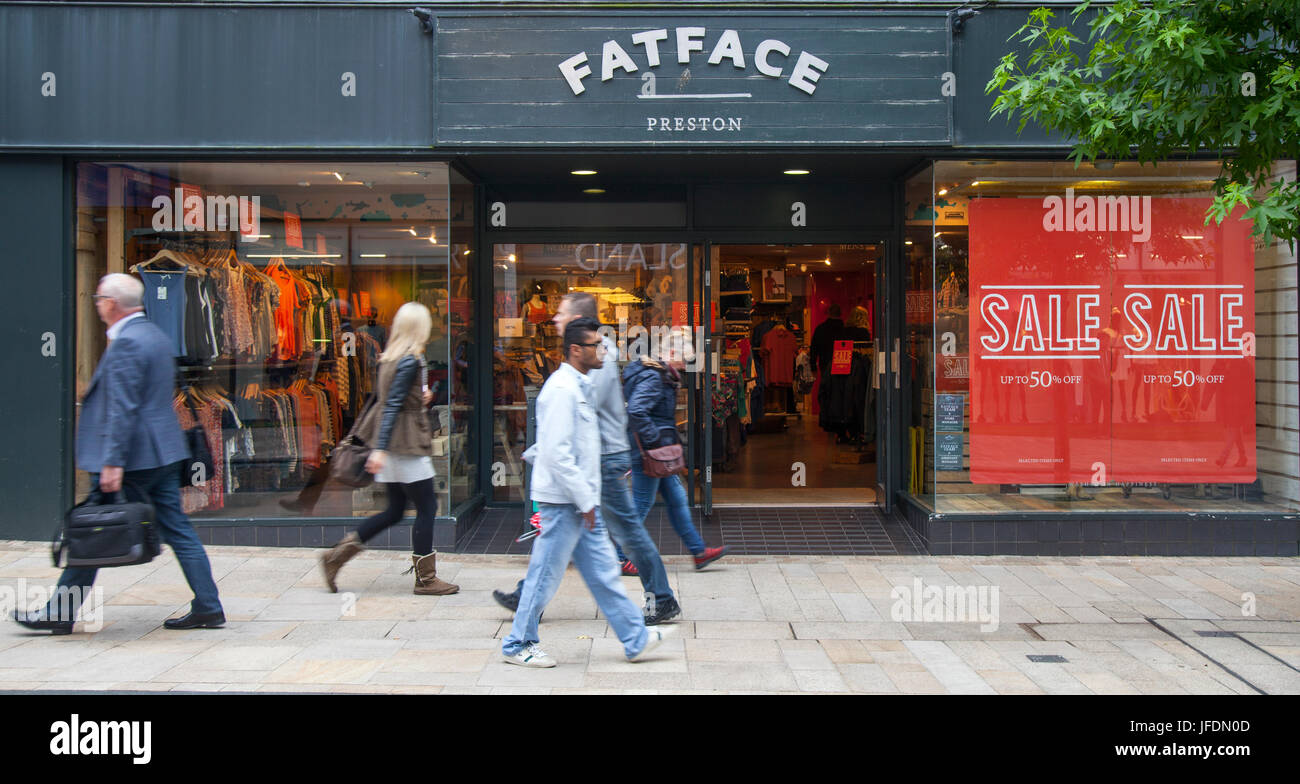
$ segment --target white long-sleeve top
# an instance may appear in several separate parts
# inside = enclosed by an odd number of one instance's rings
[[[533,464],[530,491],[531,500],[535,502],[573,505],[582,513],[593,510],[599,503],[601,488],[601,436],[596,412],[589,402],[590,380],[566,362],[546,380],[536,402],[536,442],[523,456]]]

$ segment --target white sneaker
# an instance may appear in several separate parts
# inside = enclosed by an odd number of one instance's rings
[[[557,665],[556,660],[542,650],[535,642],[529,645],[513,654],[503,654],[503,658],[506,662],[526,667],[537,668],[551,668]]]
[[[655,649],[661,645],[663,641],[671,635],[673,631],[672,627],[656,627],[647,629],[649,636],[647,643],[642,650],[633,656],[629,657],[629,662],[638,662],[644,660]]]

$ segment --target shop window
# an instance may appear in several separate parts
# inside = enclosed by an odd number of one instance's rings
[[[1300,456],[1297,444],[1296,257],[1286,244],[1257,242],[1239,213],[1220,224],[1204,220],[1217,163],[1166,163],[1156,167],[1054,163],[961,161],[939,163],[909,186],[909,266],[916,289],[933,293],[932,348],[910,424],[923,432],[921,460],[912,462],[926,479],[910,486],[913,495],[939,512],[1088,511],[1290,512],[1300,506]],[[928,185],[928,203],[910,203]],[[926,345],[919,324],[913,333],[917,345]]]
[[[172,338],[177,366],[175,409],[196,454],[183,465],[182,500],[185,511],[199,518],[355,517],[383,508],[381,488],[354,490],[328,481],[328,452],[349,429],[373,390],[375,367],[397,307],[411,300],[429,306],[434,324],[426,355],[434,404],[429,411],[440,513],[474,493],[468,336],[472,331],[469,243],[473,235],[473,190],[460,179],[450,182],[446,164],[260,163],[84,163],[77,167],[77,394],[84,394],[106,341],[92,301],[99,278],[112,271],[133,274],[145,283],[145,315]],[[78,474],[78,494],[87,491],[88,476]]]
[[[495,501],[522,502],[524,477],[522,453],[528,444],[528,410],[547,377],[562,364],[561,337],[552,321],[563,296],[571,292],[587,292],[596,297],[599,320],[620,345],[620,368],[637,353],[651,350],[650,342],[675,325],[688,325],[688,245],[674,243],[558,243],[554,244],[498,244],[493,246],[493,273],[495,278],[493,371],[492,496]],[[680,411],[685,422],[684,396]]]

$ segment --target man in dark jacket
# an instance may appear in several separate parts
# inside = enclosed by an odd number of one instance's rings
[[[835,341],[839,339],[845,327],[839,305],[832,302],[828,309],[828,318],[814,329],[810,342],[810,357],[815,378],[820,373],[822,368],[829,367],[831,363]]]
[[[623,376],[623,389],[626,400],[629,439],[633,444],[633,494],[638,518],[643,525],[657,490],[665,501],[671,525],[692,553],[696,570],[702,569],[725,555],[728,547],[707,547],[692,522],[689,500],[678,476],[650,477],[644,472],[641,451],[677,443],[678,434],[676,425],[677,393],[680,386],[680,370],[693,349],[688,338],[675,331],[663,341],[659,360],[644,357],[626,366]]]
[[[189,614],[163,622],[167,629],[218,628],[226,622],[206,553],[180,503],[178,462],[190,456],[172,404],[175,374],[172,340],[142,314],[143,283],[131,276],[117,273],[104,276],[94,297],[99,318],[107,325],[109,343],[95,371],[83,402],[77,429],[76,450],[77,467],[88,472],[101,491],[112,494],[127,486],[145,494],[155,510],[162,540],[172,547],[180,566],[195,595]],[[15,612],[14,619],[25,627],[60,634],[71,633],[78,606],[95,581],[97,569],[68,567],[57,582],[64,601],[53,600],[37,612]]]

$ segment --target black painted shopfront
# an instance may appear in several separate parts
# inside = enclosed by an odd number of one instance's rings
[[[777,507],[872,509],[910,525],[932,553],[1295,555],[1300,494],[1295,256],[1284,246],[1251,246],[1227,230],[1193,234],[1178,217],[1203,199],[1218,166],[1192,160],[1153,173],[1123,162],[1074,170],[1057,140],[988,120],[987,76],[1027,9],[982,9],[955,31],[949,7],[938,4],[686,4],[673,9],[594,3],[430,6],[426,15],[392,3],[295,5],[236,3],[217,6],[0,3],[5,67],[0,82],[0,244],[13,324],[4,358],[0,537],[42,539],[87,482],[71,465],[76,398],[104,343],[87,296],[106,271],[135,271],[157,297],[158,281],[183,270],[216,305],[208,340],[177,332],[181,420],[204,430],[213,452],[187,489],[187,509],[211,543],[325,546],[376,503],[370,494],[324,483],[326,453],[354,417],[393,310],[409,298],[431,307],[439,548],[453,549],[491,509],[523,510],[529,401],[556,362],[551,313],[569,290],[595,294],[604,323],[632,359],[676,329],[697,349],[679,400],[679,428],[690,454],[689,491],[703,513]],[[1134,286],[1240,286],[1253,284],[1252,308],[1222,310],[1222,346],[1248,330],[1251,352],[1174,367],[1203,384],[1182,397],[1146,378],[1166,375],[1149,355],[1110,350],[1140,330],[1135,321],[1099,319],[1107,347],[1084,359],[1090,310],[1067,311],[1070,337],[1051,330],[1050,291],[1088,285],[1117,298]],[[1043,319],[1010,324],[1075,346],[1024,377],[1095,378],[1052,397],[1000,383],[982,346],[984,289],[1024,289],[1045,285]],[[1150,198],[1154,241],[1200,245],[1121,246],[1106,238],[1104,257],[1049,244],[1005,210],[1055,197]],[[1129,459],[1173,428],[1190,435],[1188,463],[1218,461],[1223,474],[1152,470]],[[1225,409],[1226,385],[1212,395],[1203,378],[1233,378],[1252,394],[1254,439]],[[1161,259],[1193,253],[1222,276],[1188,285]],[[1007,452],[1030,455],[1032,471],[998,458]],[[1028,349],[1001,366],[1019,369]]]

